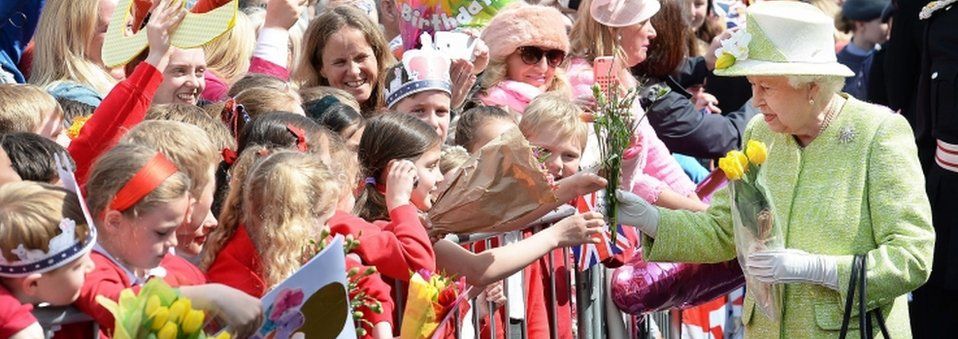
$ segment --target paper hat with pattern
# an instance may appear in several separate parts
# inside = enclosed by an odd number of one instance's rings
[[[714,73],[720,76],[782,76],[786,75],[835,76],[849,77],[855,75],[849,68],[837,62],[835,48],[833,20],[814,6],[796,1],[764,1],[747,8],[746,28],[733,33],[731,38],[721,41],[722,47],[716,51],[717,60]]]
[[[59,224],[61,233],[51,239],[48,243],[48,250],[26,249],[22,243],[10,252],[18,257],[12,261],[6,260],[4,256],[0,254],[0,277],[15,278],[52,271],[76,260],[92,250],[96,242],[97,231],[75,178],[73,169],[66,154],[54,154],[58,173],[63,186],[76,194],[84,216],[85,220],[76,221],[68,218],[62,219]],[[76,227],[78,221],[86,223],[88,230],[86,237],[80,240],[76,240]]]
[[[449,74],[451,62],[449,58],[443,55],[434,48],[431,36],[424,32],[420,39],[423,47],[419,49],[404,51],[402,62],[387,70],[386,81],[386,106],[391,109],[399,102],[410,95],[431,90],[438,90],[451,94],[451,82]]]

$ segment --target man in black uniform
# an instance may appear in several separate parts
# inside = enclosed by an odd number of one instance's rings
[[[914,124],[919,155],[926,177],[926,186],[931,205],[936,236],[933,267],[929,282],[912,293],[914,298],[910,308],[913,333],[916,338],[953,337],[958,331],[958,257],[958,0],[943,0],[930,3],[919,11],[918,16],[924,31],[923,38],[919,41],[921,48],[921,70],[918,76],[918,91],[915,98],[915,116]],[[907,1],[901,1],[903,7]]]

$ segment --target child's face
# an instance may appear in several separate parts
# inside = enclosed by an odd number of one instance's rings
[[[857,29],[854,38],[857,39],[862,39],[866,42],[876,44],[880,44],[887,41],[889,27],[887,23],[882,23],[880,18],[875,19],[867,22],[862,22],[856,23]]]
[[[69,144],[69,140],[63,132],[63,120],[61,115],[55,109],[44,113],[44,117],[39,130],[35,131],[35,133],[48,139],[52,140],[65,147]],[[63,145],[64,139],[67,141],[67,145]]]
[[[347,146],[352,150],[356,150],[362,137],[365,127],[357,123],[350,126],[344,129],[341,133],[341,135],[346,141]]]
[[[8,156],[4,149],[0,148],[0,186],[9,183],[23,181],[19,175],[15,170],[12,165],[12,161]]]
[[[167,203],[159,204],[136,217],[129,218],[124,215],[117,216],[118,220],[115,224],[107,222],[111,225],[107,230],[110,234],[110,241],[102,244],[116,259],[126,264],[130,269],[139,270],[147,270],[157,267],[170,249],[177,246],[176,230],[185,222],[190,214],[192,202],[188,192],[181,197]],[[114,210],[108,213],[119,213]]]
[[[527,137],[530,144],[540,147],[550,153],[549,157],[546,159],[545,164],[550,173],[557,180],[573,175],[578,171],[581,158],[582,148],[578,142],[573,140],[567,136],[563,136],[556,133],[541,133]]]
[[[64,266],[49,272],[43,274],[35,281],[36,285],[36,298],[55,306],[59,306],[68,305],[74,302],[79,296],[80,290],[84,282],[85,275],[93,270],[94,265],[88,253]]]
[[[200,95],[205,90],[205,79],[206,63],[204,50],[198,48],[184,50],[173,48],[169,63],[163,72],[164,78],[154,96],[153,104],[162,104],[177,103],[191,105],[196,105]]]
[[[494,139],[500,136],[510,129],[516,126],[515,123],[506,119],[495,118],[493,119],[486,119],[486,121],[480,124],[474,133],[474,140],[468,152],[473,153],[477,151]]]
[[[215,180],[209,180],[200,195],[195,201],[192,207],[192,212],[188,222],[184,223],[177,231],[177,253],[187,256],[192,257],[199,255],[202,250],[208,235],[219,223],[211,211],[211,207],[215,189]],[[211,179],[215,177],[214,169],[211,167],[209,174]]]
[[[451,99],[448,93],[436,90],[431,90],[418,93],[403,99],[395,105],[395,110],[399,112],[409,114],[425,122],[435,129],[436,133],[440,136],[440,140],[445,140],[447,135],[450,122],[450,111]]]
[[[432,206],[433,195],[439,183],[443,182],[443,177],[439,168],[440,150],[440,146],[438,145],[432,149],[422,154],[414,163],[417,169],[418,184],[413,190],[411,196],[411,202],[421,211],[428,211]]]

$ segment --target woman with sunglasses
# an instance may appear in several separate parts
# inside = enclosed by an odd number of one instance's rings
[[[480,91],[478,98],[483,104],[508,108],[515,116],[520,117],[526,106],[538,95],[548,91],[562,91],[570,93],[561,68],[570,45],[563,21],[563,15],[555,8],[533,5],[518,5],[500,11],[490,22],[483,32],[481,38],[489,48],[490,62],[480,80]]]

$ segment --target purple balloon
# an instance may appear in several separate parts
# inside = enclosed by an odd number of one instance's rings
[[[645,261],[642,257],[641,249],[637,249],[630,261],[613,272],[611,288],[613,302],[626,313],[637,315],[674,308],[689,308],[709,301],[728,293],[744,284],[745,280],[740,266],[737,260],[714,264],[663,263]]]

